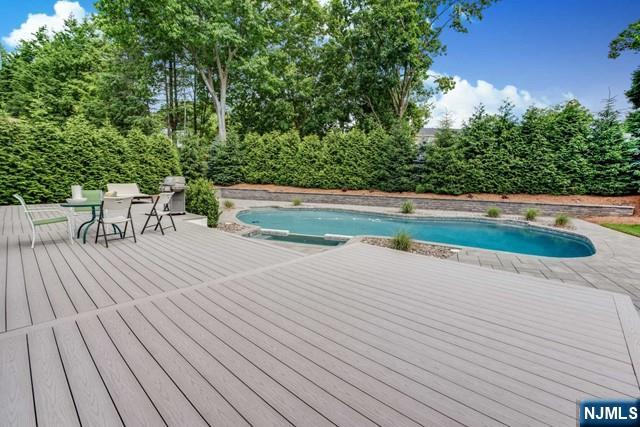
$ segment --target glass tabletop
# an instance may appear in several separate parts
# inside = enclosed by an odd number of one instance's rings
[[[101,203],[100,201],[85,201],[81,202],[77,202],[69,203],[70,202],[61,203],[60,206],[63,207],[71,208],[76,207],[98,207],[102,204]]]

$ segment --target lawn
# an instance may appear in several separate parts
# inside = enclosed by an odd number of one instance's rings
[[[618,231],[638,237],[640,237],[640,224],[624,224],[606,223],[602,224],[602,226]]]

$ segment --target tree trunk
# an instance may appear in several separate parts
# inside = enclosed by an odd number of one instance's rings
[[[226,102],[227,80],[226,73],[220,73],[219,76],[220,96],[215,88],[212,76],[212,70],[209,68],[202,68],[198,67],[201,76],[210,95],[213,99],[218,121],[218,139],[220,143],[226,142]]]
[[[197,115],[197,99],[198,83],[197,85],[198,79],[198,77],[195,72],[193,75],[193,131],[194,135],[197,135],[198,128]]]

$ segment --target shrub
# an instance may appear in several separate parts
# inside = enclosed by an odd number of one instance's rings
[[[497,218],[501,216],[501,209],[496,207],[490,207],[487,211],[487,216],[491,218]]]
[[[401,213],[406,214],[410,214],[414,213],[415,209],[413,202],[412,202],[408,200],[402,203],[400,210]]]
[[[526,210],[524,215],[526,220],[529,221],[534,221],[537,217],[539,215],[539,211],[537,209],[531,208]]]
[[[219,215],[220,215],[218,202],[215,196],[215,190],[213,184],[209,181],[202,178],[198,178],[188,184],[187,190],[186,205],[187,211],[194,214],[206,216],[208,227],[216,227],[218,222]]]
[[[223,204],[225,209],[233,209],[235,206],[234,202],[230,200],[225,200]]]
[[[426,193],[427,191],[427,189],[426,185],[422,184],[417,184],[415,190],[416,193]]]
[[[211,145],[208,158],[207,175],[211,181],[218,185],[232,185],[246,181],[251,182],[244,177],[244,167],[246,155],[244,149],[245,148],[238,135],[234,132],[229,132],[226,142],[222,144],[217,141]]]
[[[391,247],[394,249],[404,251],[410,251],[412,244],[412,239],[409,233],[405,231],[399,231],[391,240]]]
[[[567,214],[561,213],[562,214],[558,214],[555,218],[555,226],[562,227],[566,226],[569,224],[570,220],[569,216]]]
[[[302,200],[299,198],[294,198],[292,201],[292,205],[295,206],[300,206],[302,204]]]

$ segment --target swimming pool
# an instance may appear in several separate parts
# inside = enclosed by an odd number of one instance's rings
[[[455,245],[541,256],[556,257],[583,257],[595,254],[595,248],[588,239],[567,233],[553,231],[538,227],[492,220],[440,218],[405,218],[381,214],[339,210],[318,209],[259,208],[240,212],[237,217],[241,222],[267,229],[289,230],[290,233],[303,235],[322,236],[326,234],[392,236],[400,231],[407,231],[413,239]]]

